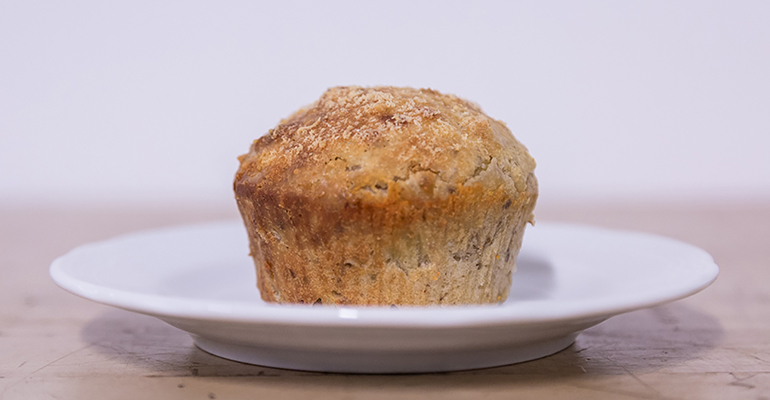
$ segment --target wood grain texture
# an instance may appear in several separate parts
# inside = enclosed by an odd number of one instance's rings
[[[162,208],[125,210],[93,209],[0,209],[0,399],[124,399],[133,398],[205,399],[254,398],[289,399],[389,398],[393,397],[451,399],[477,398],[706,399],[770,399],[770,234],[770,203],[747,205],[674,205],[540,206],[537,220],[582,222],[602,226],[659,233],[698,245],[711,253],[721,268],[720,278],[707,290],[683,301],[615,317],[581,334],[573,346],[555,355],[527,363],[483,370],[438,374],[375,376],[328,374],[280,370],[225,361],[196,349],[188,335],[155,319],[99,305],[67,293],[55,286],[48,276],[48,266],[55,257],[80,244],[140,229],[223,218],[237,218],[236,210]]]

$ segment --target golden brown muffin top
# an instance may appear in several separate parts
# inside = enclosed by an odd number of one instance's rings
[[[366,201],[378,201],[395,196],[427,200],[447,199],[461,186],[480,185],[489,189],[507,186],[511,196],[523,195],[526,191],[537,191],[533,173],[535,162],[504,124],[485,115],[477,105],[452,95],[446,95],[430,89],[352,86],[331,88],[319,100],[295,113],[252,144],[250,152],[240,157],[241,164],[236,176],[236,196],[247,196],[257,190],[269,190],[273,187],[310,198],[329,196],[346,201],[352,197]]]

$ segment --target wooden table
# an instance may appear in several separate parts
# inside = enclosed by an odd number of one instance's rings
[[[55,286],[48,276],[48,267],[53,258],[82,243],[103,239],[133,230],[237,216],[232,208],[218,209],[163,207],[139,209],[0,209],[0,399],[54,398],[59,399],[220,399],[241,398],[284,399],[319,399],[407,397],[444,399],[461,398],[581,398],[770,399],[770,202],[762,204],[729,204],[708,206],[631,204],[611,206],[543,206],[538,209],[539,220],[564,220],[617,228],[634,229],[668,235],[703,247],[714,256],[722,271],[716,283],[703,292],[676,303],[615,317],[581,334],[575,344],[554,356],[521,364],[482,370],[440,374],[375,376],[327,374],[280,370],[231,362],[199,351],[185,334],[153,318],[106,307],[71,295]]]

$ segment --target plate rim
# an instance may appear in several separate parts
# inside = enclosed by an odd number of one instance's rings
[[[602,228],[588,225],[556,222],[538,222],[538,228],[569,229],[645,237],[672,243],[702,258],[703,275],[701,280],[685,285],[677,292],[638,299],[630,297],[610,305],[595,299],[575,301],[558,310],[532,312],[532,309],[506,307],[502,305],[424,306],[402,306],[396,309],[382,306],[320,306],[259,303],[257,307],[250,303],[220,300],[202,300],[137,292],[98,285],[73,277],[66,272],[66,264],[73,255],[117,242],[146,235],[206,229],[243,224],[238,220],[231,220],[181,225],[137,231],[78,246],[53,261],[48,271],[55,283],[63,289],[80,297],[103,304],[168,320],[194,320],[246,324],[325,326],[349,326],[379,328],[434,328],[548,324],[558,321],[602,320],[615,315],[676,301],[698,293],[713,283],[719,275],[719,268],[710,254],[697,246],[661,235],[629,230]],[[426,312],[441,314],[441,318],[424,318]]]

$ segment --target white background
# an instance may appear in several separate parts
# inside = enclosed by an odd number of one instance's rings
[[[0,1],[0,203],[95,204],[166,202],[232,204],[231,181],[237,165],[236,156],[248,150],[249,143],[297,108],[316,99],[327,87],[339,85],[402,85],[433,88],[477,101],[489,115],[505,121],[536,158],[543,201],[601,200],[704,201],[770,200],[770,1],[523,2],[161,2],[70,2]]]

